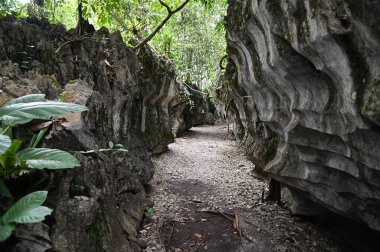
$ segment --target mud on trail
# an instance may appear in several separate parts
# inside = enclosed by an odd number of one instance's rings
[[[256,178],[253,173],[254,165],[244,156],[237,143],[228,138],[227,126],[223,125],[194,127],[181,138],[177,138],[175,143],[169,145],[169,151],[159,156],[152,157],[155,167],[155,175],[151,185],[150,198],[154,203],[152,216],[145,219],[139,236],[148,243],[145,252],[162,251],[186,252],[205,251],[211,252],[262,251],[349,251],[341,245],[325,236],[322,228],[298,217],[293,217],[287,207],[268,202],[263,202],[262,195],[267,189],[265,182]]]

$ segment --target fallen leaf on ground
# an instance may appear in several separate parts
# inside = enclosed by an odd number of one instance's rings
[[[198,233],[194,233],[195,236],[200,239],[203,237],[202,235]]]

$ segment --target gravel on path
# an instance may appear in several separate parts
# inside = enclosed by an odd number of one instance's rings
[[[146,252],[173,251],[178,252],[213,251],[217,252],[252,251],[349,251],[339,244],[325,236],[321,228],[298,217],[293,217],[287,207],[268,202],[263,202],[262,195],[267,193],[267,186],[265,182],[255,177],[253,172],[254,166],[244,155],[238,144],[229,138],[226,125],[194,127],[182,137],[176,139],[175,143],[169,145],[169,149],[166,153],[153,157],[153,162],[155,166],[155,175],[151,183],[150,198],[154,205],[144,222],[140,231],[140,238],[146,241],[147,245]]]

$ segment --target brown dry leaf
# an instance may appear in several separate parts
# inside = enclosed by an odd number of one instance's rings
[[[180,248],[175,248],[175,252],[182,252],[182,249]]]
[[[55,132],[51,131],[45,136],[45,140],[46,138],[47,140],[52,138],[53,137],[53,133]]]
[[[33,121],[26,126],[28,126],[30,130],[34,131],[38,131],[49,126],[53,123],[51,120],[47,121],[37,120],[35,120]]]
[[[198,233],[194,233],[195,236],[200,239],[204,236],[203,235]]]
[[[62,124],[58,122],[54,122],[53,125],[53,130],[55,131],[59,131],[65,128],[66,127]]]

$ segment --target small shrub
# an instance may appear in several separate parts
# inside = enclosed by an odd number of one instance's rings
[[[32,139],[29,146],[25,149],[21,149],[22,141],[12,138],[12,127],[17,125],[24,124],[36,119],[41,120],[52,121],[53,117],[72,112],[80,112],[88,110],[85,106],[70,103],[47,101],[42,94],[34,94],[21,97],[13,100],[6,105],[0,108],[0,197],[7,197],[13,200],[13,196],[6,183],[7,179],[16,179],[24,174],[29,172],[34,169],[57,169],[72,168],[80,166],[80,162],[71,154],[62,150],[45,148],[35,148],[42,138],[51,124],[46,123]],[[42,205],[47,197],[48,191],[37,191],[28,194],[17,201],[0,217],[0,242],[5,241],[12,233],[15,228],[17,223],[34,223],[43,221],[47,215],[50,215],[53,210]]]

